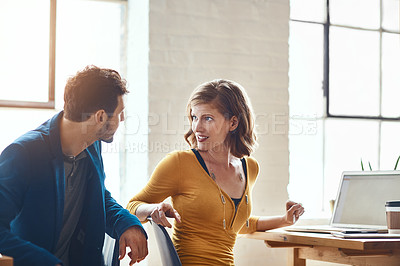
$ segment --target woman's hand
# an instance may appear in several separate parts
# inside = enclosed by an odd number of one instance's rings
[[[259,231],[264,231],[279,228],[286,226],[293,225],[299,218],[304,212],[304,209],[301,203],[297,203],[289,200],[286,203],[286,212],[284,215],[278,216],[263,216],[258,219],[256,226],[256,230]]]
[[[304,209],[301,203],[297,203],[289,200],[286,203],[286,208],[285,221],[287,225],[292,225],[297,222],[297,221],[302,214],[304,213]]]
[[[181,222],[181,218],[178,212],[173,208],[171,204],[163,202],[159,203],[151,213],[150,215],[153,221],[158,224],[162,225],[162,226],[171,228],[172,226],[169,222],[167,218],[173,218],[177,220],[179,222]]]

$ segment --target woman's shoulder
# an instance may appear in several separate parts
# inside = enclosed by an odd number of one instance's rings
[[[189,164],[190,160],[189,159],[191,155],[190,154],[191,150],[187,151],[173,151],[166,154],[158,163],[154,171],[158,173],[161,172],[164,174],[168,172],[172,172],[181,171],[184,166]]]
[[[191,160],[193,159],[195,155],[194,154],[191,150],[175,150],[177,151],[173,151],[167,154],[164,160],[171,161],[188,162],[186,161]]]
[[[259,165],[256,159],[255,158],[250,156],[251,157],[245,157],[245,159],[247,163],[248,171],[251,177],[252,176],[257,177],[257,176],[259,172]]]

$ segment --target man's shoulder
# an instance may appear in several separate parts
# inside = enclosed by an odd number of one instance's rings
[[[35,129],[29,131],[20,136],[11,143],[6,149],[24,149],[35,153],[39,151],[45,149],[49,149],[53,145],[55,141],[58,142],[60,141],[59,133],[58,124],[55,120],[56,120],[59,114],[57,114],[52,118],[46,121],[39,126]]]
[[[46,137],[50,136],[51,134],[59,136],[59,125],[58,121],[61,114],[62,113],[58,113],[51,118],[47,120],[40,125],[36,128],[25,133],[19,137],[13,142],[21,144],[26,144],[31,142],[40,141],[46,140]]]
[[[37,147],[38,145],[42,145],[48,141],[49,137],[49,131],[42,127],[38,127],[38,128],[27,132],[16,139],[12,144],[16,144],[27,148],[32,147]]]

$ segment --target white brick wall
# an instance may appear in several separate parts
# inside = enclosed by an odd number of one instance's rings
[[[187,99],[192,91],[198,84],[217,78],[227,78],[238,82],[246,88],[258,118],[259,142],[260,146],[254,155],[260,163],[261,171],[253,196],[254,204],[253,213],[259,215],[275,215],[284,213],[284,204],[287,199],[288,164],[288,38],[289,0],[149,0],[148,112],[153,115],[149,125],[151,131],[148,137],[149,146],[162,146],[162,150],[153,149],[148,155],[148,172],[151,173],[159,160],[176,147],[184,147],[183,134],[188,122],[183,122]],[[238,239],[235,249],[236,265],[286,265],[287,253],[286,249],[267,249],[262,241]],[[148,265],[160,265],[155,247],[151,246]]]

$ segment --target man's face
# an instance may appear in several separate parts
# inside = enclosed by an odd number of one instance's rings
[[[97,133],[97,138],[107,143],[111,143],[113,140],[114,135],[118,128],[120,122],[124,121],[124,107],[125,109],[123,98],[124,97],[120,96],[118,98],[118,104],[112,116],[109,116],[108,119],[104,125]]]

